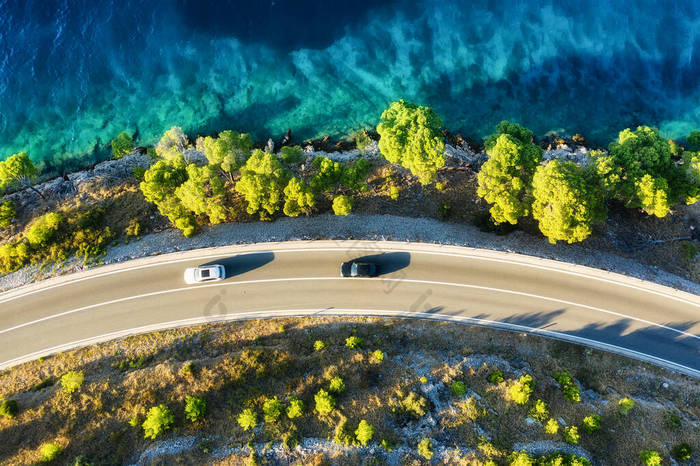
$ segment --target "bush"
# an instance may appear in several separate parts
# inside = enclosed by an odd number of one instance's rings
[[[135,146],[132,136],[126,132],[121,132],[116,138],[111,140],[111,145],[112,153],[115,159],[119,159],[131,153]]]
[[[154,439],[161,434],[170,428],[174,421],[174,415],[166,405],[162,404],[150,408],[147,413],[146,418],[142,424],[144,431],[144,438]]]
[[[324,349],[328,346],[327,343],[326,343],[321,340],[316,340],[314,343],[314,350],[316,351],[320,351]]]
[[[661,465],[662,461],[659,453],[655,451],[651,450],[643,450],[640,454],[640,458],[643,464],[647,466],[657,466]]]
[[[629,398],[624,398],[619,401],[619,413],[626,416],[629,412],[634,406],[635,404],[633,400]]]
[[[0,204],[0,227],[4,228],[10,226],[16,215],[16,207],[14,201],[5,201]]]
[[[365,158],[357,158],[354,163],[343,168],[340,183],[348,189],[352,191],[363,190],[361,191],[366,191],[367,187],[364,181],[371,165]]]
[[[396,200],[399,198],[400,194],[400,190],[398,186],[392,184],[389,188],[389,196],[392,200]]]
[[[254,429],[257,424],[257,414],[252,409],[248,408],[243,410],[237,419],[238,424],[246,431],[250,429]]]
[[[508,464],[511,466],[528,466],[535,465],[535,461],[529,454],[524,451],[519,452],[513,452],[508,458]]]
[[[427,385],[428,381],[427,377],[423,376],[421,376],[419,380],[421,384],[425,385],[426,383]]]
[[[147,170],[146,168],[139,166],[134,166],[132,170],[133,175],[136,179],[140,180],[144,180],[145,173]]]
[[[529,412],[529,416],[534,419],[540,422],[544,422],[549,416],[549,412],[547,403],[539,398],[530,410]]]
[[[186,418],[192,422],[195,422],[201,419],[203,419],[206,414],[206,402],[203,398],[190,396],[187,396],[184,410]]]
[[[533,391],[534,387],[534,381],[531,375],[527,374],[520,377],[519,381],[510,387],[509,392],[511,399],[516,403],[522,405],[526,404],[529,400],[529,398]]]
[[[467,389],[465,384],[461,381],[455,381],[450,385],[450,389],[453,396],[456,397],[460,397],[466,394]]]
[[[435,185],[436,190],[440,191],[444,191],[446,188],[446,184],[442,182],[436,182]]]
[[[393,412],[402,416],[406,416],[412,418],[417,419],[427,414],[428,403],[426,399],[412,391],[407,395],[405,397],[401,391],[397,392],[398,399],[397,401],[391,400],[390,404],[394,405],[392,409]]]
[[[361,445],[366,446],[373,437],[374,430],[373,426],[366,421],[365,420],[361,420],[355,432],[356,439]]]
[[[333,377],[330,382],[329,385],[329,392],[338,395],[345,391],[345,384],[341,377]]]
[[[313,161],[312,164],[317,171],[311,178],[309,183],[313,189],[319,192],[328,192],[334,189],[341,179],[343,172],[343,167],[341,163],[330,159],[326,157],[316,156]]]
[[[385,353],[380,350],[376,350],[372,352],[371,357],[371,361],[375,363],[381,363],[385,358]]]
[[[62,387],[64,392],[68,393],[72,393],[80,388],[84,380],[84,375],[82,371],[71,371],[61,376],[61,381]]]
[[[564,371],[565,372],[559,372],[554,374],[554,378],[561,386],[564,397],[568,400],[574,402],[580,402],[580,392],[577,384],[573,380],[568,372]]]
[[[431,439],[425,438],[419,442],[418,447],[418,454],[426,459],[430,460],[433,456],[433,444]]]
[[[303,401],[295,397],[291,397],[289,401],[289,405],[286,411],[288,419],[294,419],[302,416],[304,409],[304,405]]]
[[[373,142],[367,130],[361,130],[353,133],[353,139],[356,145],[359,150],[363,151]]]
[[[564,428],[563,433],[564,440],[568,443],[573,444],[578,444],[580,439],[580,435],[576,426],[569,426]]]
[[[41,216],[30,225],[25,233],[25,237],[29,242],[32,247],[37,248],[46,246],[58,230],[64,218],[60,213],[52,212]]]
[[[498,370],[496,370],[490,374],[488,379],[491,384],[497,385],[503,382],[504,380],[502,371]]]
[[[336,401],[334,397],[330,393],[323,389],[320,389],[314,397],[315,403],[315,407],[317,412],[323,415],[328,414],[332,412],[336,405]]]
[[[438,169],[445,164],[444,150],[445,146],[441,132],[442,121],[432,109],[400,100],[391,104],[382,114],[380,122],[377,127],[380,138],[379,143],[379,149],[381,153],[389,162],[398,164],[410,170],[413,175],[417,176],[421,184],[429,184],[435,180]]]
[[[335,215],[347,215],[352,212],[353,203],[352,199],[346,195],[340,195],[333,198],[332,208]]]
[[[544,429],[547,434],[551,434],[554,435],[558,433],[559,429],[559,422],[552,418],[550,418],[547,422],[544,427]]]
[[[142,230],[141,224],[140,224],[139,220],[134,218],[130,220],[128,225],[125,229],[125,233],[127,237],[138,237],[140,234]]]
[[[52,442],[43,444],[40,449],[41,457],[41,462],[49,462],[53,461],[59,457],[62,453],[63,449],[60,443],[56,442]]]
[[[264,419],[266,423],[276,422],[285,410],[283,403],[275,396],[275,397],[267,399],[264,403],[263,406]]]
[[[679,461],[686,461],[691,458],[692,454],[692,449],[689,444],[684,442],[674,446],[671,453],[673,457]]]
[[[283,162],[288,164],[299,163],[304,158],[304,153],[301,147],[297,145],[293,146],[285,146],[281,148],[281,154]]]
[[[14,418],[18,413],[18,405],[16,401],[12,399],[4,399],[0,404],[0,416],[7,418]]]
[[[600,429],[601,425],[601,416],[597,414],[586,416],[583,420],[582,426],[584,431],[588,433],[592,433]]]
[[[363,342],[361,338],[353,335],[345,339],[346,345],[346,347],[353,349],[361,347]]]

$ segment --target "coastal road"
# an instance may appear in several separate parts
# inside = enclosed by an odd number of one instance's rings
[[[176,253],[101,267],[28,286],[0,294],[0,369],[60,351],[132,334],[211,321],[299,315],[373,315],[445,319],[553,337],[641,359],[700,378],[700,296],[608,272],[516,254],[458,247],[411,243],[359,241],[302,241],[234,246]],[[208,263],[226,264],[227,280],[208,284],[186,285],[183,280],[184,268]],[[380,278],[339,278],[340,262],[360,258],[379,263]]]

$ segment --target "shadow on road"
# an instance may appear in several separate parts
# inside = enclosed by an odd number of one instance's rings
[[[259,253],[252,253],[240,254],[232,257],[220,259],[203,264],[206,265],[220,264],[225,266],[226,271],[226,278],[237,276],[261,267],[270,262],[274,259],[274,253],[270,252],[261,252]]]
[[[350,262],[362,262],[373,263],[377,265],[378,272],[378,276],[387,275],[407,267],[410,263],[410,253],[404,252],[391,252],[386,253],[367,255],[351,259]]]

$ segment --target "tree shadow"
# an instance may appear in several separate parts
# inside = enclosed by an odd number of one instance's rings
[[[202,265],[212,265],[219,264],[224,266],[226,270],[226,278],[229,278],[246,273],[261,267],[273,261],[274,259],[274,253],[270,252],[254,252],[250,253],[245,253],[234,256],[221,259],[217,259]]]

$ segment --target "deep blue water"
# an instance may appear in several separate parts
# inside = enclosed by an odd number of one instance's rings
[[[0,0],[0,159],[22,149],[49,166],[84,165],[103,155],[109,140],[124,130],[135,132],[141,144],[153,143],[169,126],[180,125],[192,135],[230,128],[253,133],[258,139],[279,138],[290,127],[297,140],[329,134],[338,137],[365,126],[375,125],[384,106],[400,97],[434,107],[450,129],[480,140],[502,119],[518,120],[540,136],[552,131],[582,134],[593,142],[604,146],[623,128],[643,123],[657,126],[667,137],[680,138],[700,123],[700,1],[678,0],[530,0],[273,0],[225,1],[177,0]]]

